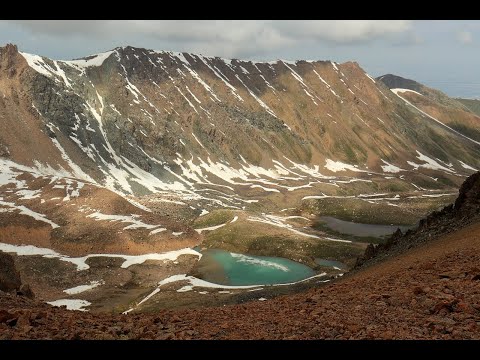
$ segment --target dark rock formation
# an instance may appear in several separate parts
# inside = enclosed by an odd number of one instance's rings
[[[12,256],[6,253],[0,252],[0,290],[7,292],[11,292],[20,289],[21,284],[20,273],[16,270],[14,261]]]
[[[467,216],[471,216],[480,213],[480,171],[468,177],[462,185],[459,191],[459,195],[455,202],[454,207],[454,211],[457,216],[461,214]]]
[[[396,75],[391,74],[387,74],[376,78],[376,80],[384,83],[389,89],[395,88],[399,88],[408,89],[419,92],[422,90],[423,85],[413,80],[404,78]]]
[[[5,292],[14,293],[30,298],[34,298],[34,294],[29,285],[27,284],[22,284],[20,275],[15,266],[15,263],[13,258],[10,254],[6,253],[0,252],[0,290]]]

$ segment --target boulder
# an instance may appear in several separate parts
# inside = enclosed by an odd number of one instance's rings
[[[22,284],[20,273],[17,271],[13,257],[7,253],[0,252],[0,291],[11,293],[15,293],[18,295],[24,296],[32,299],[34,298],[34,294],[32,290],[28,284]]]
[[[17,295],[19,295],[27,297],[31,299],[33,299],[35,296],[31,288],[28,284],[22,284],[18,290],[17,291]]]
[[[19,272],[16,269],[13,257],[9,254],[0,252],[0,291],[10,292],[15,291],[20,289],[21,285],[21,280]]]

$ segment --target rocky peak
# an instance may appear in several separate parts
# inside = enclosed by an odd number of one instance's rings
[[[18,49],[17,45],[8,43],[4,47],[0,47],[0,55],[4,56],[5,55],[10,55],[10,56],[15,54],[18,53]]]
[[[3,70],[7,70],[8,77],[12,77],[15,73],[15,71],[13,68],[17,58],[18,54],[18,49],[16,45],[12,44],[8,44],[4,47],[0,47],[0,71]]]
[[[419,92],[423,89],[423,85],[413,80],[404,78],[396,75],[391,74],[387,74],[376,78],[376,80],[380,81],[385,84],[388,88],[392,89],[397,88],[408,89]]]

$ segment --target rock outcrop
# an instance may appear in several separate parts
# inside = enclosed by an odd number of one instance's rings
[[[465,217],[469,218],[476,215],[480,214],[480,172],[477,172],[466,179],[462,185],[459,191],[459,195],[455,202],[453,209],[452,208],[453,212],[456,217]]]
[[[14,259],[10,254],[6,253],[0,252],[0,290],[5,292],[9,292],[19,290],[21,283],[20,275],[15,266]]]
[[[6,253],[0,252],[0,291],[21,295],[30,298],[34,298],[34,294],[33,292],[28,284],[23,284],[21,280],[20,274],[16,268],[15,263],[13,258],[10,254]]]

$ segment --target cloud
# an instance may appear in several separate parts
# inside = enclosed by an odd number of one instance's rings
[[[201,52],[230,57],[260,54],[285,47],[296,45],[301,42],[326,42],[336,44],[354,44],[406,33],[412,28],[412,22],[405,20],[382,21],[364,20],[332,20],[324,21],[250,20],[246,21],[236,20],[219,20],[213,21],[185,20],[181,21],[165,20],[108,20],[104,21],[82,20],[16,20],[9,23],[20,27],[32,34],[58,38],[73,36],[85,38],[90,37],[118,42],[118,39],[127,39],[134,47],[137,42],[145,43],[147,38],[150,44],[163,44],[167,43],[182,49],[194,52]]]
[[[339,20],[313,21],[280,21],[275,25],[279,31],[292,37],[298,37],[302,38],[309,37],[318,40],[323,40],[340,43],[346,43],[371,40],[377,38],[384,37],[392,34],[405,32],[411,28],[411,21],[399,20],[392,21],[352,20]]]
[[[473,36],[471,32],[470,31],[462,30],[457,33],[457,39],[460,43],[465,44],[469,44],[473,42]]]
[[[41,34],[62,37],[74,35],[81,35],[88,36],[93,34],[102,35],[103,31],[102,30],[108,25],[109,21],[83,20],[5,20],[1,22],[16,24],[22,27],[33,34]]]

